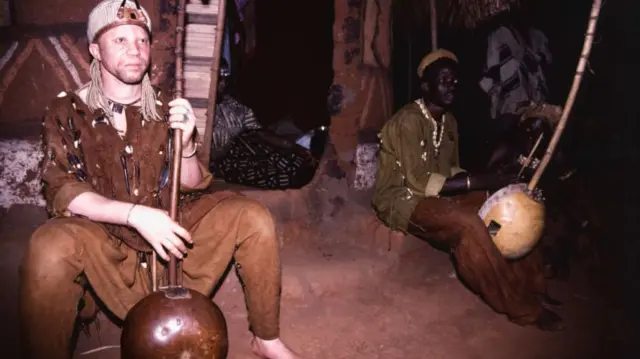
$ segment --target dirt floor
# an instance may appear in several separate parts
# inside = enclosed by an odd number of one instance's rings
[[[621,305],[626,293],[612,290],[615,278],[623,277],[604,268],[596,268],[596,276],[587,276],[581,265],[575,265],[567,279],[551,281],[552,294],[566,304],[558,311],[567,321],[567,330],[553,334],[516,326],[494,312],[459,282],[446,253],[441,252],[412,237],[390,236],[371,213],[366,194],[360,198],[348,189],[344,181],[323,177],[311,192],[291,191],[283,198],[281,193],[253,192],[248,195],[267,204],[277,218],[282,250],[283,272],[282,337],[306,358],[457,359],[539,359],[639,358],[625,349],[623,338],[634,338],[634,334],[623,325],[628,314]],[[17,309],[17,270],[30,233],[45,220],[44,209],[32,204],[18,204],[4,210],[0,205],[0,270],[3,289],[0,293],[0,358],[18,358]],[[213,298],[226,315],[231,345],[228,359],[254,358],[248,349],[250,337],[241,287],[233,271]],[[119,328],[100,314],[100,332],[93,323],[90,337],[80,334],[74,358],[101,359],[119,359]],[[593,200],[602,226],[620,229],[620,225],[606,226],[621,219],[616,216],[621,205],[603,191],[595,191]],[[621,232],[607,232],[609,241],[626,236]],[[306,201],[299,200],[302,195],[309,197]],[[298,218],[311,217],[302,223]]]
[[[553,294],[566,304],[560,312],[569,324],[564,332],[553,334],[516,326],[491,310],[457,280],[447,255],[412,239],[399,248],[391,251],[370,238],[357,237],[352,230],[345,230],[345,217],[324,218],[318,226],[299,226],[294,231],[290,224],[281,229],[284,273],[282,310],[282,337],[307,358],[461,359],[504,358],[534,359],[541,358],[632,358],[615,352],[620,313],[608,304],[579,272],[574,271],[569,281],[555,281],[551,283]],[[43,209],[31,205],[17,205],[0,214],[0,271],[4,274],[2,295],[3,309],[0,336],[6,358],[17,358],[16,306],[17,267],[29,234],[44,218]],[[230,339],[230,359],[254,358],[248,349],[250,339],[241,287],[233,271],[214,298],[227,317]],[[100,314],[98,334],[95,323],[91,328],[92,337],[80,336],[75,358],[103,359],[119,358],[119,329]]]

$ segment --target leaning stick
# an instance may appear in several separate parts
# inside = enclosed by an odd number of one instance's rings
[[[437,11],[436,0],[430,0],[430,17],[431,35],[431,39],[432,51],[434,51],[439,48],[438,47],[438,33],[437,24],[438,26],[437,19]]]
[[[582,80],[587,61],[590,54],[596,27],[600,12],[602,0],[594,0],[591,11],[587,30],[584,41],[582,52],[577,67],[572,86],[560,119],[555,130],[552,138],[538,168],[534,174],[528,185],[528,189],[531,191],[535,189],[545,169],[548,165],[551,159],[566,125]]]
[[[227,0],[219,0],[218,5],[218,11],[216,25],[216,36],[214,44],[214,48],[213,59],[211,69],[211,78],[209,92],[209,102],[206,121],[205,131],[203,135],[203,142],[202,155],[205,163],[209,163],[210,157],[211,144],[216,123],[215,124],[216,99],[220,62],[222,55],[222,45],[225,25],[226,13],[226,4]]]

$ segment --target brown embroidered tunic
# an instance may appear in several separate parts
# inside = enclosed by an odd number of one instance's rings
[[[167,209],[169,205],[170,186],[171,140],[167,121],[145,121],[137,106],[126,107],[127,133],[121,137],[106,118],[102,110],[90,111],[86,104],[73,92],[62,92],[51,104],[44,117],[43,149],[45,156],[41,167],[45,198],[50,216],[71,216],[67,208],[75,197],[85,192],[93,192],[114,200]],[[194,225],[224,197],[228,197],[229,193],[221,193],[217,201],[193,201],[210,186],[213,176],[204,165],[200,164],[203,177],[201,183],[192,188],[181,186],[181,225],[188,229]],[[139,251],[151,252],[151,247],[135,230],[126,226],[105,224],[112,236]],[[163,120],[168,107],[158,92],[157,109]]]

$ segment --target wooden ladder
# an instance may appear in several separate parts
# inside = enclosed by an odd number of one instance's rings
[[[220,53],[220,47],[216,48],[216,43],[221,37],[218,31],[219,10],[224,11],[224,0],[189,0],[186,6],[184,54],[184,97],[190,101],[197,119],[196,124],[198,135],[197,141],[202,145],[200,152],[202,158],[208,160],[209,149],[211,141],[211,127],[213,123],[213,111],[215,103],[215,93],[211,87],[213,82],[217,82],[217,76],[213,76],[217,73]]]

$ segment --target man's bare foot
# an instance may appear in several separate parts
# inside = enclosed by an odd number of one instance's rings
[[[262,358],[267,359],[302,359],[299,355],[295,353],[284,344],[280,339],[268,340],[263,340],[259,338],[254,337],[251,344],[251,348],[254,354]]]

